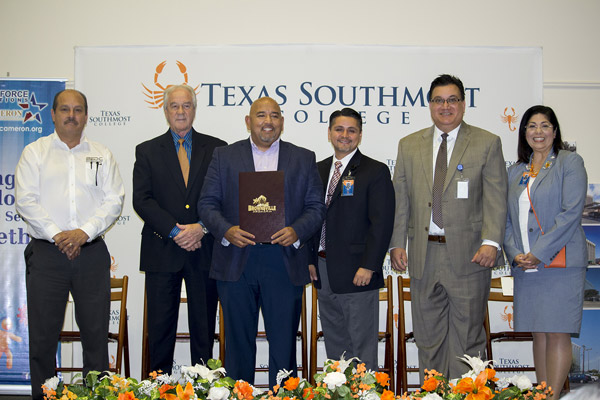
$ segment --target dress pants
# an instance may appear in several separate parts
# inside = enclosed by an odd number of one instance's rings
[[[209,271],[203,270],[197,265],[186,262],[181,270],[176,272],[146,272],[147,319],[150,363],[150,371],[160,371],[171,374],[172,370],[181,295],[182,280],[185,280],[187,297],[187,310],[190,341],[191,365],[204,364],[212,357],[215,329],[216,310],[218,301],[216,287],[216,282],[208,277]]]
[[[318,292],[319,313],[328,359],[339,360],[343,354],[346,360],[356,356],[364,363],[366,368],[374,371],[378,371],[378,342],[379,320],[379,290],[372,290],[361,292],[340,294],[332,292],[329,282],[329,277],[327,273],[326,259],[319,257],[318,264],[321,287]]]
[[[80,255],[71,261],[54,244],[44,240],[32,239],[25,251],[29,333],[29,352],[32,395],[34,400],[42,399],[43,395],[41,387],[45,380],[55,376],[56,358],[59,335],[62,329],[69,292],[73,295],[75,306],[75,317],[80,330],[83,353],[83,371],[84,377],[90,370],[103,371],[108,369],[108,340],[110,305],[110,256],[104,241],[100,239],[82,246]]]
[[[297,375],[296,354],[296,338],[301,312],[303,286],[295,286],[291,283],[283,259],[283,251],[280,245],[258,244],[249,248],[250,252],[243,274],[237,282],[217,281],[218,293],[223,309],[225,326],[226,352],[225,367],[229,376],[236,380],[242,379],[252,384],[254,383],[256,357],[256,338],[258,327],[259,310],[262,311],[269,348],[269,385],[271,389],[276,383],[277,373],[283,369],[293,372],[293,376]]]
[[[424,369],[435,369],[451,379],[458,378],[469,370],[469,366],[458,358],[465,355],[486,357],[486,337],[483,324],[489,295],[491,275],[490,269],[481,267],[481,272],[457,277],[449,260],[446,244],[434,242],[428,242],[425,268],[422,279],[411,279],[411,304],[414,335],[418,350],[421,381],[423,381]]]

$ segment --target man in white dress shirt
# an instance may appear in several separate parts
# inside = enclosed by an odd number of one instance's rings
[[[83,94],[75,90],[64,90],[55,96],[51,113],[56,132],[30,144],[24,149],[16,169],[16,208],[27,224],[31,240],[25,251],[29,333],[29,349],[32,396],[34,400],[43,398],[42,385],[45,380],[55,375],[55,359],[59,335],[62,328],[69,292],[73,295],[77,323],[80,329],[83,352],[84,375],[91,370],[103,371],[108,368],[108,348],[107,344],[110,307],[110,256],[102,236],[121,213],[124,197],[124,189],[117,165],[111,153],[105,146],[87,139],[83,132],[87,119],[87,100]]]

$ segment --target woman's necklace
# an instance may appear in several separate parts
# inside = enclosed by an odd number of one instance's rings
[[[539,168],[537,172],[535,171],[533,166],[533,162],[531,161],[528,170],[529,168],[529,176],[533,178],[537,177],[537,176],[539,172]]]

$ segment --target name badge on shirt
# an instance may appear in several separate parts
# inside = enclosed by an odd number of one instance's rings
[[[464,169],[462,164],[460,164],[456,167],[460,174],[460,178],[457,179],[457,183],[456,198],[459,199],[468,199],[468,189],[469,179],[464,177],[463,174],[463,169]]]
[[[342,191],[341,196],[353,196],[354,192],[354,186],[355,180],[354,176],[352,176],[348,175],[348,176],[342,178]]]
[[[529,172],[528,171],[524,171],[523,174],[519,183],[519,185],[527,185],[530,178]]]

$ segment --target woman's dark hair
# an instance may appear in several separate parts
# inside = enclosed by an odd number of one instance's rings
[[[532,117],[537,114],[543,114],[548,120],[553,127],[556,134],[552,145],[552,149],[556,154],[560,150],[564,150],[565,147],[562,141],[560,127],[555,112],[549,107],[541,105],[536,105],[531,107],[523,114],[519,128],[518,147],[518,162],[525,163],[529,163],[531,155],[533,151],[527,142],[526,135],[527,125]]]

